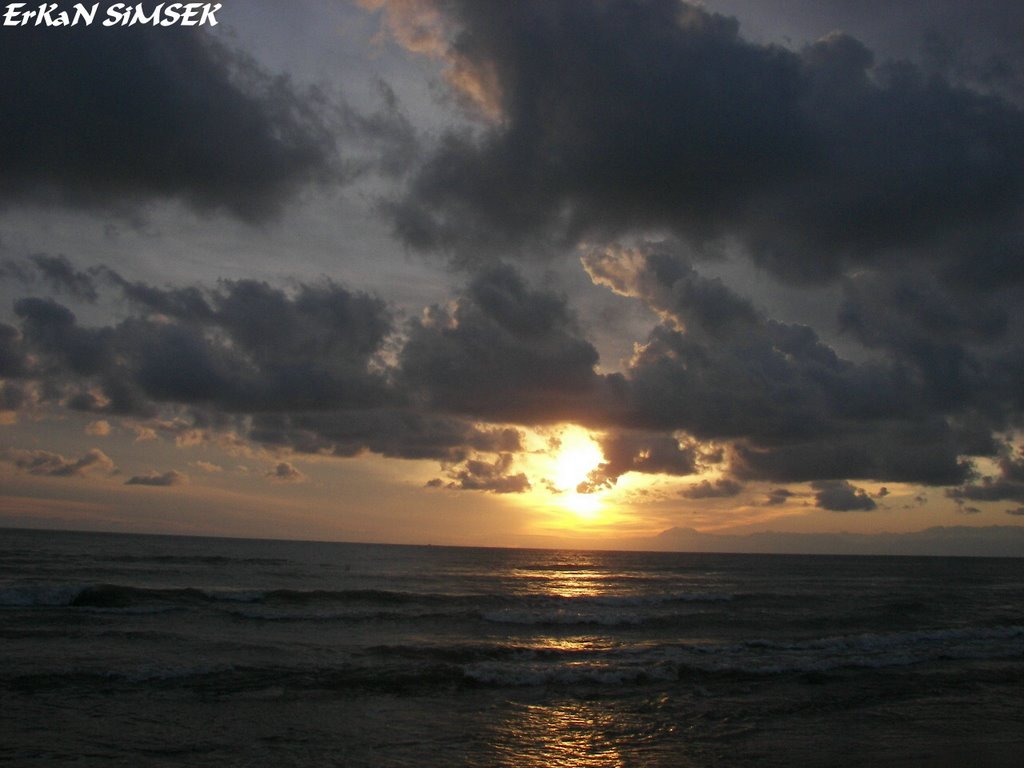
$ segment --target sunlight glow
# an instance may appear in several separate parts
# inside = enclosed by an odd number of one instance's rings
[[[578,485],[587,480],[589,473],[599,466],[604,458],[599,446],[587,431],[577,427],[568,427],[559,435],[560,445],[551,460],[549,480],[557,494],[557,502],[560,507],[575,514],[579,518],[590,521],[596,520],[600,515],[602,503],[599,493],[580,493],[576,490]]]
[[[561,437],[561,445],[553,460],[552,482],[559,490],[578,495],[593,495],[591,494],[576,494],[576,486],[587,479],[588,474],[602,462],[603,456],[599,447],[585,430],[573,429],[565,432]]]
[[[582,494],[572,490],[566,492],[560,499],[561,505],[574,513],[581,518],[588,520],[593,520],[597,518],[601,510],[602,502],[599,493]]]

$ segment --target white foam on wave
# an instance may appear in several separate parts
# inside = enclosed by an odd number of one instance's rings
[[[957,628],[885,634],[868,633],[793,641],[755,639],[733,643],[654,645],[608,649],[591,649],[585,654],[567,654],[540,660],[533,653],[509,660],[480,662],[466,665],[464,675],[475,682],[499,686],[526,686],[587,684],[615,685],[677,680],[691,673],[712,673],[769,675],[829,672],[845,669],[884,669],[925,663],[1003,658],[1024,655],[1024,626]]]

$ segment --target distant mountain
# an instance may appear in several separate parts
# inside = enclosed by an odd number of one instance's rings
[[[957,527],[934,527],[911,533],[858,534],[854,533],[801,533],[765,532],[742,535],[703,533],[691,528],[671,528],[652,538],[632,541],[628,547],[655,550],[754,553],[808,554],[918,555],[1024,557],[1024,527],[1013,526]]]

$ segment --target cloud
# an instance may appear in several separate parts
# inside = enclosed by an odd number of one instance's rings
[[[971,483],[955,488],[947,489],[946,495],[961,504],[965,501],[1008,501],[1024,502],[1024,455],[1019,448],[1015,454],[1007,452],[998,461],[1000,472],[996,477],[988,476],[981,478],[980,482]]]
[[[247,220],[259,220],[273,214],[296,188],[312,180],[337,176],[333,131],[326,120],[322,95],[300,91],[286,79],[270,77],[250,59],[212,36],[181,28],[134,27],[107,29],[98,24],[65,32],[31,26],[6,29],[0,56],[0,87],[8,96],[0,127],[0,151],[8,160],[0,187],[0,203],[51,200],[80,208],[125,207],[150,199],[178,199],[203,212],[226,211]]]
[[[451,481],[444,485],[448,489],[485,491],[501,494],[526,492],[531,489],[531,483],[525,474],[521,472],[514,474],[508,472],[513,462],[513,455],[502,452],[492,463],[476,459],[470,459],[459,465],[450,467],[447,474]],[[442,481],[436,479],[428,482],[427,487],[440,487]]]
[[[599,355],[593,345],[586,340],[564,297],[542,289],[532,289],[512,267],[498,265],[478,273],[450,307],[434,306],[409,325],[408,339],[399,356],[399,379],[412,395],[436,410],[497,421],[537,423],[586,418],[603,394],[603,383],[594,370]]]
[[[163,473],[152,471],[146,474],[133,476],[126,481],[124,485],[135,485],[157,487],[167,487],[187,484],[189,480],[188,476],[176,470],[171,470]]]
[[[364,293],[351,292],[332,283],[299,286],[294,295],[255,281],[226,282],[216,291],[160,289],[121,282],[127,297],[143,309],[160,313],[133,316],[116,325],[95,329],[81,327],[72,311],[50,299],[29,297],[15,302],[15,313],[23,319],[22,332],[52,374],[87,378],[99,386],[104,398],[77,399],[76,408],[150,417],[157,402],[172,402],[212,406],[230,412],[373,405],[386,399],[387,386],[379,375],[371,371],[371,361],[391,329],[391,318],[383,302]]]
[[[20,331],[15,327],[4,323],[0,323],[0,375],[6,379],[20,378],[28,374],[32,364],[24,348],[23,337]]]
[[[28,261],[45,284],[53,290],[90,303],[96,302],[98,294],[94,278],[90,273],[77,270],[65,256],[39,253],[29,257]],[[26,270],[17,270],[25,283],[30,280]]]
[[[214,463],[203,461],[196,461],[190,465],[208,474],[218,474],[224,471],[223,467]]]
[[[870,511],[876,509],[877,505],[863,489],[856,488],[847,481],[817,481],[810,484],[816,491],[815,498],[816,506],[823,509],[840,512],[851,511]]]
[[[1003,479],[994,479],[986,476],[980,483],[966,485],[948,490],[947,495],[951,498],[958,500],[983,501],[1002,501],[1006,500],[1024,502],[1024,483]]]
[[[252,418],[249,438],[269,446],[305,453],[352,457],[370,451],[389,458],[420,459],[436,459],[443,462],[461,462],[473,452],[513,452],[522,450],[522,433],[513,428],[481,426],[463,419],[402,408],[381,408],[368,410],[346,410],[342,412],[301,412],[274,414],[258,414]]]
[[[286,483],[301,483],[306,481],[307,476],[289,462],[279,462],[274,468],[265,473],[265,477],[275,482]]]
[[[1024,13],[1018,4],[1010,2],[987,2],[975,4],[967,15],[960,0],[904,0],[896,6],[886,0],[863,0],[855,3],[812,0],[710,0],[709,7],[727,8],[759,27],[769,19],[781,25],[784,34],[796,41],[833,29],[842,29],[869,40],[878,47],[879,58],[914,59],[927,73],[985,91],[1019,97],[1024,94],[1024,71],[1019,55],[1019,39],[1013,31],[1024,25]]]
[[[95,472],[113,473],[116,468],[114,462],[101,450],[95,448],[88,450],[80,459],[67,459],[59,454],[43,450],[9,449],[2,454],[3,459],[11,463],[20,470],[36,476],[57,477],[80,477]]]
[[[994,449],[994,444],[979,444],[972,433],[955,429],[949,420],[926,408],[920,377],[900,361],[856,363],[842,358],[808,326],[772,320],[719,280],[703,277],[688,260],[662,244],[650,243],[640,247],[595,249],[583,256],[584,265],[594,280],[620,294],[640,299],[663,318],[636,350],[620,385],[627,402],[620,419],[649,430],[683,430],[701,440],[731,440],[730,471],[737,479],[788,482],[848,477],[909,481],[940,485],[963,482],[970,468],[962,454]]]
[[[779,323],[765,317],[720,281],[703,277],[683,258],[651,246],[640,249],[606,249],[586,254],[583,262],[594,280],[622,294],[639,298],[661,314],[665,321],[652,330],[646,343],[638,347],[627,373],[634,419],[652,427],[677,427],[703,439],[744,436],[790,439],[822,432],[831,418],[885,416],[905,413],[909,397],[899,389],[900,380],[893,370],[854,366],[840,359],[809,327]]]
[[[13,374],[2,391],[14,407],[27,403],[24,386],[38,392],[44,407],[65,407],[102,416],[128,416],[140,440],[156,438],[158,429],[182,445],[228,437],[296,453],[353,457],[369,451],[389,458],[430,459],[468,471],[451,482],[484,490],[495,479],[464,468],[465,461],[492,462],[524,450],[522,426],[572,422],[600,432],[603,461],[578,488],[584,492],[610,487],[626,472],[686,476],[723,459],[730,482],[786,483],[843,479],[959,486],[964,495],[1002,492],[969,486],[973,456],[999,456],[1000,445],[992,433],[1007,424],[1016,407],[1010,394],[997,401],[991,388],[977,388],[986,398],[943,398],[933,394],[927,368],[912,358],[845,360],[808,326],[774,320],[718,278],[707,277],[671,242],[592,248],[582,259],[592,281],[649,306],[660,319],[619,374],[599,373],[597,352],[565,296],[533,285],[509,265],[490,265],[475,272],[450,303],[433,306],[401,326],[393,309],[375,296],[326,281],[283,289],[251,279],[165,289],[125,279],[108,268],[95,271],[127,301],[118,323],[85,327],[69,308],[51,298],[27,297],[14,302],[21,327],[0,326],[0,360]],[[938,338],[946,322],[936,308],[934,335]],[[970,310],[965,306],[950,315],[957,326]]]
[[[31,413],[37,409],[41,401],[49,395],[45,389],[32,380],[0,380],[0,411],[8,411],[12,412],[23,411]]]
[[[784,488],[777,488],[769,491],[765,502],[765,506],[780,506],[786,503],[786,501],[794,495],[792,492]]]
[[[1024,242],[1024,113],[1019,105],[976,89],[980,80],[929,65],[928,76],[914,64],[879,62],[862,42],[837,32],[797,52],[745,41],[734,20],[668,0],[616,0],[612,2],[477,4],[467,2],[388,4],[389,19],[405,42],[419,18],[431,45],[409,46],[445,58],[452,86],[494,119],[444,137],[391,209],[398,234],[415,247],[449,252],[464,261],[549,251],[551,246],[629,238],[649,230],[670,231],[679,241],[667,251],[701,259],[736,250],[786,284],[839,283],[844,294],[837,318],[845,335],[876,353],[857,363],[842,359],[808,326],[774,321],[717,279],[703,277],[688,258],[612,247],[593,248],[583,259],[592,279],[623,295],[641,298],[666,319],[636,354],[625,383],[633,411],[610,421],[651,430],[685,430],[697,437],[740,441],[738,470],[750,477],[790,481],[844,476],[843,461],[853,458],[850,476],[941,485],[963,483],[970,467],[962,455],[993,455],[992,433],[1009,429],[1024,406],[1024,320],[1016,309],[1024,298],[1024,272],[1017,257]],[[806,473],[798,466],[818,455]]]
[[[696,473],[698,453],[696,446],[690,443],[682,443],[674,436],[640,432],[617,431],[604,434],[599,441],[604,461],[588,475],[587,479],[579,484],[576,491],[580,493],[591,493],[614,486],[620,476],[629,472],[683,476]]]
[[[730,458],[730,469],[739,479],[795,482],[842,477],[940,486],[961,483],[972,475],[972,462],[962,456],[963,452],[946,423],[937,419],[924,423],[867,425],[859,429],[856,424],[844,425],[849,434],[822,435],[818,438],[784,445],[755,445],[748,441],[739,441],[734,445]]]
[[[1024,274],[1004,252],[1020,246],[1024,175],[1024,114],[1012,104],[923,73],[909,63],[881,64],[859,40],[837,32],[798,52],[745,41],[735,20],[670,0],[480,3],[467,0],[430,4],[444,19],[432,48],[441,48],[459,92],[500,117],[478,131],[447,134],[391,209],[397,233],[413,247],[473,252],[611,237],[642,229],[669,229],[698,248],[727,237],[738,240],[759,265],[789,280],[832,280],[850,265],[880,265],[892,249],[925,249],[919,257],[945,272],[964,267],[977,276],[998,265],[1003,278],[1020,280]]]
[[[684,497],[690,499],[725,498],[731,498],[736,496],[742,491],[743,486],[735,481],[728,478],[721,478],[712,482],[706,479],[685,489],[680,493]]]
[[[586,255],[584,263],[594,281],[644,302],[662,317],[621,375],[596,372],[597,354],[563,295],[531,287],[513,267],[497,266],[480,270],[449,306],[433,306],[399,332],[389,308],[378,298],[328,282],[282,290],[254,280],[226,281],[213,290],[200,287],[162,288],[127,281],[108,269],[103,275],[128,300],[131,313],[115,325],[84,328],[68,308],[49,298],[28,297],[14,303],[22,327],[7,332],[13,370],[27,375],[30,357],[36,374],[70,408],[103,414],[135,416],[138,438],[153,438],[161,408],[177,409],[170,431],[181,441],[191,431],[231,432],[265,445],[305,453],[355,456],[366,450],[396,458],[431,458],[457,464],[475,453],[511,453],[523,449],[520,431],[502,424],[531,425],[571,421],[602,430],[603,462],[581,486],[587,490],[609,487],[625,472],[693,475],[703,460],[696,446],[677,431],[705,441],[730,442],[728,471],[736,480],[803,481],[842,477],[942,484],[964,483],[971,468],[962,455],[992,448],[977,437],[986,427],[964,432],[923,408],[920,380],[898,363],[853,363],[842,359],[808,327],[771,320],[720,281],[703,277],[687,260],[653,245],[632,249],[598,249]]]
[[[472,416],[531,418],[547,410],[554,419],[585,390],[601,383],[592,368],[597,352],[582,338],[563,297],[530,289],[513,270],[485,274],[472,283],[456,315],[458,329],[449,336],[428,324],[413,324],[413,340],[399,346],[391,308],[376,297],[326,281],[285,290],[252,280],[223,281],[214,290],[198,286],[162,288],[128,280],[102,267],[98,273],[127,300],[128,315],[115,325],[84,327],[70,309],[51,298],[27,297],[14,302],[22,328],[4,326],[12,373],[37,376],[53,394],[51,403],[90,413],[133,417],[127,424],[140,440],[154,440],[161,431],[183,445],[231,434],[275,448],[350,458],[369,450],[387,457],[462,462],[475,453],[505,454],[522,450],[522,432],[514,427],[480,422]],[[489,369],[495,354],[509,356],[501,370]],[[454,375],[465,387],[449,394],[446,384]],[[491,357],[475,358],[476,349]]]

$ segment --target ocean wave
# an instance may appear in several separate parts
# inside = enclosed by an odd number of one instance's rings
[[[791,673],[828,672],[844,669],[882,669],[936,662],[1016,658],[1024,656],[1024,627],[1018,626],[952,628],[885,633],[864,633],[797,640],[751,639],[736,644],[677,646],[670,654],[682,664],[705,672],[735,672],[770,675]]]
[[[71,605],[72,601],[85,589],[87,585],[61,584],[34,584],[30,585],[17,585],[0,588],[0,607],[55,607]]]
[[[566,665],[532,664],[510,664],[498,662],[482,662],[467,666],[463,671],[466,680],[485,685],[500,687],[533,687],[555,685],[591,685],[616,687],[631,684],[643,684],[655,682],[669,682],[678,679],[678,670],[670,665],[651,666],[614,664],[595,662]]]
[[[646,624],[661,624],[671,620],[682,607],[731,602],[736,596],[731,594],[689,592],[659,595],[582,595],[578,596],[532,595],[518,598],[514,603],[481,612],[481,617],[490,623],[545,626],[550,625],[597,625],[610,627]]]
[[[921,652],[946,652],[975,648],[983,645],[1003,649],[1003,643],[1017,642],[1024,651],[1024,626],[998,626],[994,627],[972,627],[920,630],[888,633],[863,633],[795,641],[782,641],[766,639],[752,639],[744,642],[744,647],[772,652],[793,653],[826,653],[862,655],[872,654],[881,656],[894,651]]]
[[[499,610],[482,612],[481,617],[488,622],[529,626],[574,625],[596,625],[610,627],[643,624],[649,618],[637,613],[623,613],[619,610],[599,611],[584,611],[567,609],[523,608],[508,608]]]
[[[444,611],[426,609],[384,609],[357,605],[335,608],[324,606],[307,609],[293,609],[261,605],[227,608],[226,613],[233,618],[244,621],[276,623],[299,623],[306,622],[317,623],[343,621],[347,623],[360,622],[382,622],[392,620],[402,620],[458,622],[477,618],[476,612],[454,610]]]
[[[139,563],[149,563],[167,565],[201,565],[224,566],[229,565],[256,566],[275,566],[286,565],[290,563],[289,559],[279,558],[245,557],[234,557],[222,555],[103,555],[97,559],[106,562],[134,564]]]
[[[183,663],[165,660],[103,670],[94,667],[10,674],[6,683],[21,690],[108,686],[181,687],[227,695],[246,695],[273,690],[373,690],[396,691],[465,685],[491,687],[579,686],[605,688],[691,681],[697,684],[722,676],[756,678],[813,673],[831,673],[879,670],[922,664],[957,664],[970,660],[1020,659],[1024,649],[1024,626],[938,629],[881,635],[868,634],[815,638],[797,641],[757,640],[728,643],[629,643],[592,640],[585,642],[509,642],[498,638],[449,644],[408,642],[364,647],[341,661],[326,664],[312,657],[307,664],[293,658],[291,664],[240,664],[198,659]]]
[[[728,644],[653,646],[626,651],[579,653],[526,654],[510,659],[471,660],[464,667],[465,678],[479,684],[510,687],[583,684],[603,686],[684,680],[707,675],[738,675],[758,677],[814,673],[831,673],[846,670],[879,670],[931,663],[1004,659],[1019,659],[1024,652],[1024,627],[999,627],[914,632],[885,636],[865,635],[831,638],[793,643],[762,641]]]
[[[118,608],[149,602],[192,604],[205,603],[253,604],[279,606],[306,606],[340,604],[367,604],[391,606],[421,605],[471,606],[485,612],[487,620],[516,623],[559,622],[569,617],[593,614],[588,621],[622,623],[632,623],[641,609],[663,606],[729,602],[736,596],[729,594],[692,592],[657,595],[619,595],[611,594],[577,595],[538,594],[508,595],[485,593],[454,594],[378,589],[254,589],[178,587],[149,587],[110,583],[35,583],[0,587],[0,607],[73,607]]]
[[[641,607],[676,604],[705,603],[719,603],[730,602],[739,596],[731,593],[689,592],[675,592],[677,593],[634,595],[635,594],[619,595],[610,594],[575,596],[565,598],[575,603],[614,607]]]
[[[460,598],[450,596],[376,590],[305,590],[277,589],[263,590],[219,588],[169,587],[143,587],[121,584],[37,583],[0,587],[0,607],[67,607],[122,608],[137,604],[154,602],[187,604],[206,603],[301,605],[336,603],[371,603],[396,605],[417,602],[435,603]]]

